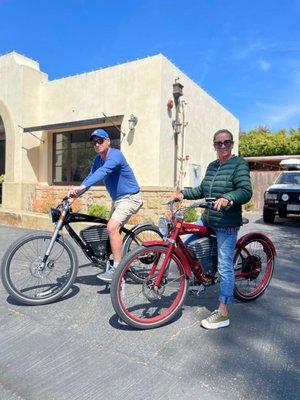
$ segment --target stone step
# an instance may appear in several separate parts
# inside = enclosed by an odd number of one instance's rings
[[[53,231],[53,224],[48,214],[37,213],[19,210],[14,210],[0,207],[0,224],[4,225],[37,230]]]

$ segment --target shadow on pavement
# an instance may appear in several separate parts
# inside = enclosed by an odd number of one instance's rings
[[[134,328],[134,327],[128,325],[124,322],[121,319],[117,314],[114,314],[109,320],[109,324],[114,328],[118,330],[129,331],[143,331],[143,329]],[[182,317],[182,309],[175,318],[173,318],[167,323],[163,324],[163,326],[155,328],[152,329],[157,330],[158,330],[175,322]]]
[[[69,290],[69,291],[67,294],[60,298],[55,301],[54,301],[47,303],[46,304],[61,302],[69,299],[77,295],[80,291],[79,287],[75,285],[73,285]],[[15,299],[10,295],[9,295],[6,300],[7,302],[8,303],[12,305],[30,307],[35,306],[33,307],[39,306],[41,306],[38,304],[34,305],[29,305]],[[41,305],[42,306],[44,306],[45,304],[42,304]]]

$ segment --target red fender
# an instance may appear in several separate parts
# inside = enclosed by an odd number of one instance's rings
[[[277,254],[276,249],[273,243],[265,234],[258,232],[251,232],[249,233],[244,235],[237,241],[237,245],[236,247],[238,248],[246,242],[258,238],[263,240],[269,244],[271,248],[274,255],[275,257]]]
[[[189,277],[187,278],[191,278],[192,274],[192,272],[189,264],[186,258],[182,252],[176,247],[174,247],[173,251],[175,254],[179,259],[183,265],[184,266],[185,274]],[[171,244],[163,240],[158,240],[156,241],[147,241],[142,243],[142,246],[148,247],[158,245],[156,246],[160,246],[168,248],[170,245]]]

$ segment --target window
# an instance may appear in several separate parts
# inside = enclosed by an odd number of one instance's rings
[[[298,171],[296,172],[290,172],[282,173],[277,179],[275,183],[278,184],[292,184],[296,185],[300,184],[300,170],[298,173]]]
[[[89,139],[91,133],[96,128],[85,130],[71,131],[53,134],[53,183],[58,184],[79,184],[88,174],[93,160],[96,154],[92,145]],[[105,127],[105,128],[111,140],[111,147],[120,148],[120,133],[116,127]]]

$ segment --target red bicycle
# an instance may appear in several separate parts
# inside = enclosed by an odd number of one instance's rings
[[[174,210],[174,201],[169,202],[170,218],[161,217],[159,221],[159,228],[164,237],[162,240],[145,242],[126,255],[121,262],[114,275],[111,287],[111,298],[114,309],[117,314],[124,322],[133,327],[141,329],[148,329],[162,326],[178,316],[185,301],[190,282],[193,281],[192,289],[202,290],[207,286],[214,284],[218,280],[217,265],[217,241],[212,229],[208,227],[185,222],[183,215],[187,209],[196,207],[207,208],[213,208],[213,201],[208,201],[193,203],[190,207]],[[237,299],[245,302],[255,300],[265,291],[270,282],[273,273],[276,251],[271,239],[259,232],[252,232],[243,236],[237,241],[234,259],[235,282],[234,295]],[[197,233],[184,242],[180,236]]]

